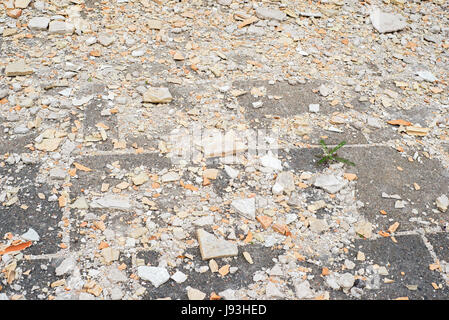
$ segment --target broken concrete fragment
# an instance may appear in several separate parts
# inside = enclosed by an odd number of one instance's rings
[[[48,27],[50,22],[50,19],[46,17],[33,17],[28,23],[28,28],[31,30],[36,31],[40,31],[47,30]]]
[[[446,212],[448,208],[449,204],[449,200],[447,196],[446,195],[442,195],[436,199],[436,205],[438,209],[442,212]]]
[[[131,204],[129,198],[127,197],[122,197],[111,195],[107,195],[102,198],[97,198],[93,200],[90,204],[91,209],[92,208],[101,208],[118,209],[122,209],[126,210],[131,208]]]
[[[349,183],[345,180],[330,174],[319,174],[315,179],[314,186],[320,188],[324,189],[327,192],[333,194],[338,192]]]
[[[283,12],[279,10],[270,8],[262,7],[260,7],[256,9],[256,16],[261,19],[272,19],[276,20],[281,21],[285,20],[288,16]]]
[[[251,219],[255,219],[255,213],[256,209],[255,202],[255,198],[247,198],[243,199],[239,199],[232,201],[231,206],[232,208],[245,217]]]
[[[157,288],[158,287],[170,279],[170,276],[168,272],[165,268],[160,267],[144,266],[139,266],[137,272],[137,274],[141,279],[149,281]]]
[[[84,196],[80,196],[71,206],[71,208],[86,210],[89,209],[89,206]]]
[[[139,174],[132,177],[132,182],[137,186],[141,185],[148,181],[149,179],[148,175],[144,172],[140,173]]]
[[[162,88],[151,88],[144,92],[143,97],[143,102],[156,103],[167,103],[172,102],[173,98],[168,88],[160,87]]]
[[[236,244],[230,242],[225,240],[217,239],[214,235],[207,232],[202,229],[197,229],[197,237],[200,249],[201,255],[203,260],[213,259],[214,258],[229,257],[238,255],[238,248]]]
[[[399,31],[405,28],[407,24],[402,16],[384,12],[377,8],[375,8],[370,15],[370,19],[373,26],[379,33],[385,33]]]
[[[7,65],[5,71],[6,76],[11,76],[9,77],[16,76],[22,76],[31,74],[34,72],[32,68],[27,65],[24,60],[21,60],[14,62]]]
[[[206,296],[206,294],[197,289],[196,289],[189,287],[187,289],[187,295],[189,300],[204,300]]]
[[[354,229],[357,234],[362,236],[366,238],[370,238],[372,235],[373,226],[372,225],[370,222],[362,220],[362,221],[357,222],[354,227]]]

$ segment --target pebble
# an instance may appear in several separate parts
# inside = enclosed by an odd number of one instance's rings
[[[168,272],[165,268],[160,267],[146,266],[139,266],[137,269],[137,274],[141,279],[149,281],[157,288],[166,282],[170,279],[170,276]]]
[[[425,70],[421,70],[416,73],[416,74],[424,80],[429,82],[433,82],[437,81],[437,78],[429,71]]]
[[[205,260],[224,257],[230,257],[238,255],[238,248],[236,244],[228,241],[216,238],[214,235],[209,233],[202,229],[198,229],[196,232],[202,259]]]

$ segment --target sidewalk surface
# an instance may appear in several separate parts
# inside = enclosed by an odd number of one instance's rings
[[[319,1],[165,0],[1,0],[0,8],[0,300],[104,299],[109,300],[190,299],[294,300],[299,299],[347,300],[370,299],[447,299],[449,295],[449,2],[444,0],[325,0]],[[336,153],[356,166],[338,162],[317,163],[323,155],[320,139],[331,149],[343,141],[347,142]]]

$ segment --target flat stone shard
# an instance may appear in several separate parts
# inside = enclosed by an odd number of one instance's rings
[[[36,31],[40,31],[47,30],[48,27],[50,22],[50,19],[46,17],[34,17],[28,22],[28,26],[30,30]]]
[[[49,33],[54,34],[71,34],[74,32],[75,28],[75,26],[73,24],[66,22],[58,20],[54,20],[56,21],[51,21],[49,24]]]
[[[230,257],[238,255],[238,248],[236,244],[230,242],[225,240],[217,239],[214,235],[209,233],[202,229],[197,229],[197,237],[199,244],[201,255],[203,260],[207,260],[215,258]]]
[[[108,195],[101,198],[94,199],[90,204],[91,209],[92,208],[102,208],[117,209],[121,209],[125,210],[131,208],[131,204],[129,198],[125,197],[121,197],[110,195]]]
[[[27,65],[24,60],[21,60],[14,62],[7,65],[5,71],[6,76],[11,76],[9,77],[16,76],[22,76],[31,74],[34,72],[32,68]]]
[[[285,20],[288,16],[283,12],[279,10],[264,7],[260,7],[256,9],[256,16],[261,19],[272,19],[276,20],[281,21]]]
[[[333,194],[338,192],[344,187],[348,184],[348,182],[333,175],[325,174],[321,174],[316,177],[314,184],[315,187],[321,188],[327,192]]]
[[[372,11],[370,15],[370,19],[373,26],[379,33],[387,33],[392,32],[399,31],[405,28],[407,24],[402,16],[384,12],[377,8]]]
[[[143,102],[156,103],[167,103],[172,102],[173,98],[168,88],[160,87],[162,88],[151,88],[146,91],[143,95]]]
[[[256,206],[255,203],[255,198],[247,198],[243,199],[239,199],[232,201],[231,206],[232,208],[240,214],[247,218],[251,219],[255,219]]]
[[[169,280],[170,276],[168,272],[165,268],[148,266],[139,266],[137,272],[137,274],[141,279],[149,281],[157,288],[158,287]]]

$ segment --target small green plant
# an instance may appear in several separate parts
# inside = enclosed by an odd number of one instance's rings
[[[323,140],[321,139],[320,141],[324,154],[320,160],[317,162],[320,164],[329,162],[334,161],[341,162],[346,164],[355,166],[355,163],[352,162],[348,160],[337,156],[336,152],[344,145],[346,144],[346,141],[343,141],[337,145],[337,146],[330,150]]]

